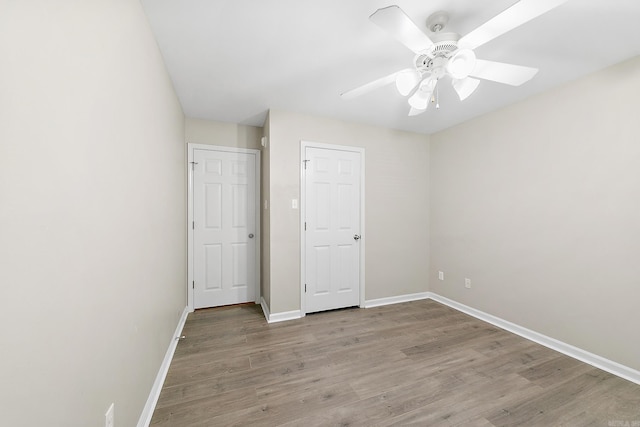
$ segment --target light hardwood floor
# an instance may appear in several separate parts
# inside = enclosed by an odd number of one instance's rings
[[[151,422],[152,426],[379,426],[402,425],[439,426],[615,426],[640,427],[640,386],[612,375],[430,300],[425,300],[368,309],[348,309],[309,315],[302,319],[268,325],[258,305],[245,305],[197,311],[189,315],[183,333],[187,337],[179,343]]]

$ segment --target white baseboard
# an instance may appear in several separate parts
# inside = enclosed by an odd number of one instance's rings
[[[271,313],[268,319],[268,323],[273,323],[278,322],[298,319],[303,317],[300,310],[296,310],[292,311],[277,313]]]
[[[277,313],[270,313],[269,308],[263,297],[260,303],[264,314],[266,319],[268,323],[273,323],[291,320],[298,319],[303,316],[300,310],[296,310],[292,311]]]
[[[261,297],[260,303],[264,316],[268,323],[270,314],[269,308],[264,298],[265,297]]]
[[[522,337],[581,361],[620,377],[640,385],[640,371],[631,368],[563,342],[523,327],[500,318],[465,305],[434,293],[430,293],[429,298],[474,317],[516,334]]]
[[[157,375],[154,383],[148,398],[137,425],[139,427],[148,427],[151,421],[162,387],[170,366],[176,348],[178,343],[178,337],[180,337],[189,312],[189,307],[187,306],[184,310],[173,335],[166,353]]]
[[[421,292],[423,293],[418,293],[396,296],[376,299],[370,300],[365,301],[364,308],[369,308],[387,305],[407,302],[419,300],[426,299],[430,298],[430,292]]]

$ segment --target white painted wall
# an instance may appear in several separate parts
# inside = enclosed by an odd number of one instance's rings
[[[1,1],[0,6],[0,258],[0,425],[12,426],[104,426],[104,413],[114,401],[116,426],[136,425],[185,304],[185,159],[183,114],[138,0],[57,0]]]
[[[638,310],[640,298],[640,123],[638,117],[638,95],[640,91],[640,58],[636,58],[505,109],[431,136],[430,212],[431,248],[431,291],[633,368],[640,369],[640,341],[638,337]],[[472,279],[472,289],[464,289],[464,277]],[[436,280],[438,270],[445,271],[445,282]]]
[[[300,114],[271,110],[269,115],[270,175],[270,313],[300,310],[300,210],[291,208],[291,199],[300,197],[300,140],[365,148],[366,175],[365,180],[366,300],[423,292],[428,290],[428,199],[429,137],[427,136]]]

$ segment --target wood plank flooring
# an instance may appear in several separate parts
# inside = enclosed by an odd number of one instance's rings
[[[640,427],[640,386],[622,379],[430,300],[425,300],[369,309],[349,309],[313,314],[302,319],[268,325],[258,305],[245,305],[197,311],[189,315],[183,333],[187,337],[179,343],[151,422],[151,426],[383,426],[404,425],[437,426],[615,426]]]

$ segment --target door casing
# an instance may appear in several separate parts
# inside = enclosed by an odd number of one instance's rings
[[[360,244],[359,277],[360,280],[359,287],[360,308],[365,306],[365,252],[366,242],[365,219],[365,149],[361,147],[357,147],[313,142],[309,141],[301,141],[300,152],[300,251],[300,271],[301,275],[300,288],[300,315],[305,317],[306,313],[305,282],[306,284],[306,265],[305,261],[306,253],[306,234],[304,230],[306,214],[306,178],[304,164],[306,147],[310,147],[322,149],[355,152],[360,153],[361,164],[360,173],[360,221],[361,237]]]
[[[187,305],[190,312],[194,312],[194,291],[193,287],[194,277],[194,258],[193,254],[194,232],[193,228],[194,216],[193,201],[194,203],[193,174],[194,150],[206,150],[239,153],[250,153],[256,155],[255,174],[255,193],[256,225],[255,231],[256,241],[255,267],[256,275],[256,288],[255,292],[256,300],[256,304],[259,304],[261,299],[260,288],[261,277],[260,262],[261,233],[260,229],[261,219],[260,170],[260,150],[220,146],[204,144],[188,143],[187,148],[188,197],[187,204],[187,260],[188,264],[187,271]]]

